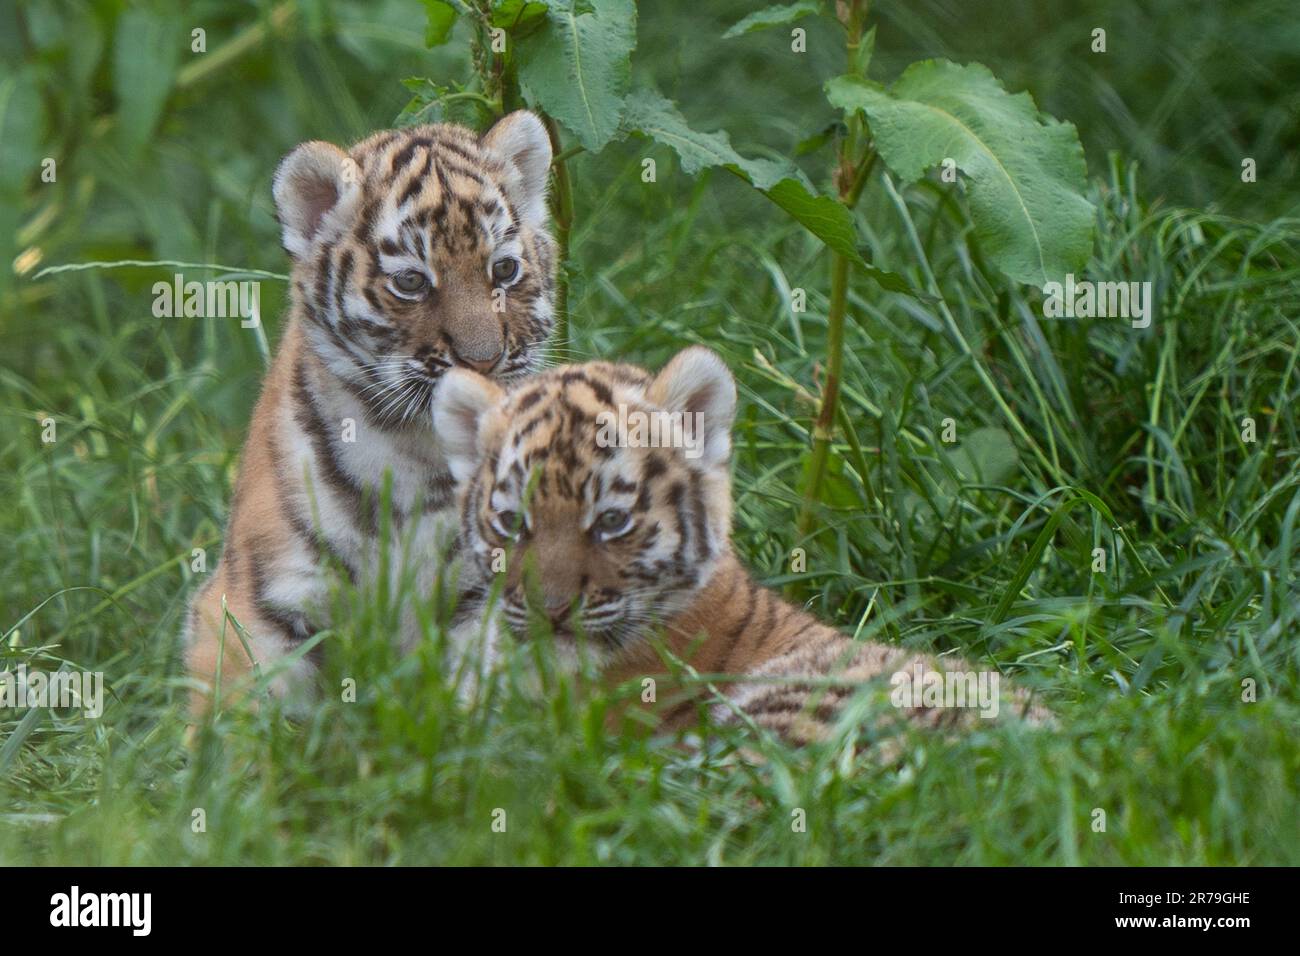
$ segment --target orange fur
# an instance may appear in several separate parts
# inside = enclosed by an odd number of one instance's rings
[[[940,660],[883,643],[853,641],[753,582],[730,549],[729,435],[735,410],[735,385],[720,359],[698,346],[681,352],[657,377],[634,367],[598,362],[553,369],[508,394],[468,372],[455,372],[435,404],[435,418],[450,441],[451,466],[461,483],[461,541],[463,552],[489,576],[499,555],[507,551],[500,621],[519,641],[533,638],[539,617],[548,627],[561,663],[576,664],[585,654],[611,685],[655,679],[654,713],[664,729],[685,727],[692,721],[704,691],[697,680],[678,685],[664,664],[664,650],[701,675],[712,675],[733,704],[713,709],[718,720],[740,719],[735,711],[797,743],[825,736],[848,699],[864,685],[919,667],[939,675],[976,670],[953,657]],[[700,415],[697,443],[683,437],[679,448],[623,441],[611,447],[603,422],[641,414]],[[971,725],[972,708],[950,709],[920,700],[899,705],[902,717],[923,726]],[[1047,715],[1016,688],[1008,699],[1016,713],[1036,721]]]
[[[362,587],[372,587],[380,546],[378,503],[383,484],[390,480],[393,581],[413,580],[420,597],[450,556],[453,482],[427,413],[444,374],[453,367],[474,368],[507,383],[533,370],[554,321],[555,246],[545,227],[550,140],[538,117],[518,111],[481,136],[455,125],[424,126],[380,132],[346,151],[325,142],[307,142],[287,156],[275,176],[274,191],[285,248],[293,259],[290,318],[252,417],[231,506],[222,560],[212,576],[192,597],[186,621],[186,662],[193,682],[192,711],[202,713],[219,683],[223,696],[244,691],[254,670],[265,670],[271,693],[295,699],[309,694],[314,656],[292,654],[328,623],[330,583],[335,569]],[[401,642],[408,647],[419,637],[414,610],[405,607]],[[418,556],[410,568],[402,560],[408,552]]]

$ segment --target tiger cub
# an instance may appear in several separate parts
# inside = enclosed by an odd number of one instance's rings
[[[468,370],[449,373],[435,399],[432,415],[460,491],[462,553],[486,575],[502,569],[500,619],[515,638],[526,638],[533,623],[549,625],[561,665],[575,666],[583,653],[611,684],[654,675],[662,692],[662,658],[651,638],[660,632],[666,648],[701,674],[736,675],[744,681],[717,684],[730,701],[713,709],[722,722],[749,719],[796,744],[826,737],[845,701],[867,681],[906,673],[905,680],[974,670],[960,661],[935,659],[891,645],[853,641],[753,582],[731,550],[730,434],[736,407],[736,386],[725,364],[707,348],[682,350],[657,376],[631,366],[596,362],[544,371],[510,393]],[[916,687],[916,697],[894,701],[905,719],[933,726],[970,722],[975,710],[937,706]],[[662,729],[682,728],[694,719],[697,704],[678,692],[657,712]],[[1036,720],[1044,716],[1019,689],[1010,695],[1013,708]],[[489,648],[501,645],[497,615],[490,612],[485,623]],[[896,694],[904,679],[893,679],[887,693]],[[982,713],[998,710],[995,695]]]
[[[359,584],[372,580],[379,550],[380,488],[390,473],[393,565],[427,591],[449,541],[454,541],[453,485],[440,435],[427,427],[430,402],[450,368],[466,368],[507,384],[532,372],[554,323],[555,243],[547,231],[547,186],[552,153],[549,135],[535,114],[510,113],[481,136],[456,125],[420,126],[377,133],[347,150],[322,142],[303,143],[285,158],[274,175],[273,192],[284,245],[292,261],[290,318],[252,416],[230,510],[223,557],[213,576],[190,600],[185,629],[187,665],[194,684],[192,710],[205,711],[219,682],[223,695],[258,668],[279,671],[270,682],[272,693],[302,700],[315,664],[310,654],[294,661],[290,652],[327,623],[328,568],[335,565]],[[414,615],[409,615],[400,640],[414,641]],[[421,561],[402,563],[397,543]]]

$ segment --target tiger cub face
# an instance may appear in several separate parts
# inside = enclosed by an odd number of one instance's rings
[[[421,126],[378,133],[346,151],[325,142],[303,143],[285,158],[276,173],[273,190],[285,248],[292,258],[293,297],[305,316],[310,344],[326,365],[363,404],[373,423],[390,428],[423,419],[437,384],[451,367],[465,367],[508,382],[536,367],[539,350],[552,328],[556,261],[553,240],[546,231],[546,190],[552,151],[548,134],[537,116],[523,111],[507,115],[482,136],[453,125]]]
[[[503,572],[502,617],[517,638],[526,638],[537,623],[550,628],[560,655],[573,655],[579,635],[600,666],[690,604],[729,547],[731,503],[729,469],[731,427],[737,402],[734,381],[722,360],[709,350],[693,346],[678,354],[657,376],[631,366],[596,362],[547,370],[508,394],[482,376],[459,370],[448,373],[434,403],[434,426],[448,447],[448,464],[461,490],[461,546],[487,581]]]

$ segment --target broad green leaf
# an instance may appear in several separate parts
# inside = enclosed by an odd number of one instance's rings
[[[832,454],[827,460],[816,500],[833,508],[848,510],[861,507],[861,496],[858,486],[853,483],[846,474],[849,470],[844,458]],[[809,487],[813,463],[812,456],[805,456],[801,469],[801,487]]]
[[[524,36],[543,23],[548,9],[548,4],[539,0],[493,0],[490,17],[492,26],[506,30],[517,38]]]
[[[636,7],[633,0],[553,0],[541,27],[516,42],[520,82],[527,103],[545,111],[569,129],[587,150],[598,151],[618,133],[630,80],[630,56],[636,41]]]
[[[764,8],[747,16],[735,24],[723,34],[723,39],[728,39],[766,28],[783,25],[819,12],[821,7],[820,3],[809,0],[801,0],[801,2]]]
[[[948,458],[955,471],[967,482],[994,485],[1003,483],[1015,473],[1019,463],[1019,454],[1009,433],[998,427],[980,427],[961,438],[956,446],[947,451]]]
[[[156,126],[172,86],[182,48],[188,49],[187,38],[176,27],[177,20],[142,9],[128,9],[120,18],[116,26],[113,67],[114,89],[117,101],[117,135],[125,153],[134,154],[148,141]]]
[[[877,149],[891,170],[908,183],[950,158],[967,177],[971,216],[977,237],[987,257],[1012,279],[1039,287],[1084,267],[1092,249],[1093,207],[1084,197],[1087,165],[1074,125],[1041,115],[1028,93],[1008,94],[989,70],[978,63],[965,66],[934,59],[911,65],[889,90],[857,77],[841,76],[826,84],[830,103],[843,110],[861,110],[867,115]]]
[[[747,159],[733,149],[725,132],[704,133],[691,129],[674,105],[656,91],[642,89],[629,96],[624,125],[628,130],[642,133],[677,152],[684,172],[692,175],[708,167],[723,167],[752,185],[799,222],[832,250],[857,262],[868,275],[887,289],[912,295],[916,292],[904,278],[869,265],[859,245],[857,233],[851,212],[835,198],[819,193],[796,166],[789,162],[765,159]]]
[[[457,18],[457,10],[453,5],[445,0],[423,0],[427,19],[425,38],[425,47],[432,48],[444,44],[448,39]]]

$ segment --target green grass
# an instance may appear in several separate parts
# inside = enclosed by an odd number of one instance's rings
[[[1118,320],[1045,320],[1038,299],[997,279],[968,242],[969,222],[936,185],[899,192],[882,179],[867,187],[860,215],[877,260],[935,295],[921,304],[855,282],[850,301],[842,424],[827,506],[807,540],[794,532],[819,357],[824,354],[827,266],[814,241],[729,177],[692,181],[659,152],[659,183],[640,183],[641,142],[626,142],[579,164],[571,354],[659,363],[691,341],[720,350],[741,383],[735,459],[738,552],[764,582],[806,592],[812,611],[850,633],[975,659],[1034,687],[1061,716],[1054,731],[995,726],[956,741],[910,737],[899,766],[854,760],[844,740],[799,753],[739,730],[718,731],[703,750],[603,730],[610,697],[554,680],[539,704],[504,682],[489,703],[467,713],[454,702],[434,644],[400,660],[385,642],[391,610],[351,594],[328,642],[325,688],[356,680],[355,704],[330,691],[306,721],[231,712],[189,752],[182,744],[185,683],[177,635],[195,546],[215,560],[243,432],[264,364],[257,338],[233,322],[153,319],[148,286],[174,269],[96,270],[18,282],[1,316],[0,573],[6,665],[103,670],[111,690],[104,717],[0,711],[0,863],[463,863],[1300,864],[1300,770],[1300,442],[1297,438],[1300,230],[1275,185],[1204,212],[1214,162],[1202,158],[1177,206],[1147,186],[1146,170],[1091,150],[1099,224],[1092,275],[1154,281],[1161,305],[1149,330]],[[355,136],[392,120],[404,97],[392,77],[407,65],[372,61],[338,30],[284,40],[227,92],[181,93],[168,106],[157,157],[68,168],[61,193],[32,192],[22,220],[50,263],[105,258],[189,259],[284,271],[267,207],[270,164],[298,138]],[[671,29],[643,15],[641,59],[694,118],[711,116],[698,83],[697,35],[685,13]],[[718,118],[739,143],[785,146],[807,134],[736,90],[756,54],[717,46],[740,66],[722,73]],[[1140,69],[1117,57],[1111,82],[1141,107],[1145,132],[1192,124],[1185,102],[1147,101]],[[149,161],[166,170],[157,193],[192,225],[188,246],[134,194]],[[280,60],[309,77],[344,71],[347,109],[329,109]],[[1146,157],[1154,183],[1177,182],[1176,164],[1146,141],[1118,144]],[[1212,116],[1253,92],[1211,70]],[[270,340],[278,335],[283,284],[262,286]],[[885,57],[908,54],[908,21],[881,35]],[[1057,106],[1089,139],[1106,125]],[[395,3],[390,34],[419,36]],[[790,288],[807,289],[808,312],[790,312]],[[211,123],[252,102],[245,125]],[[39,441],[45,415],[59,423],[56,443]],[[791,572],[792,549],[807,550],[807,572]],[[1258,441],[1243,443],[1241,419],[1254,418]],[[401,39],[411,72],[430,69]],[[940,441],[943,419],[954,419],[958,442]],[[739,747],[760,748],[765,764],[742,761]],[[1107,572],[1091,572],[1095,547],[1107,552]],[[793,810],[806,811],[807,832],[792,831]]]

